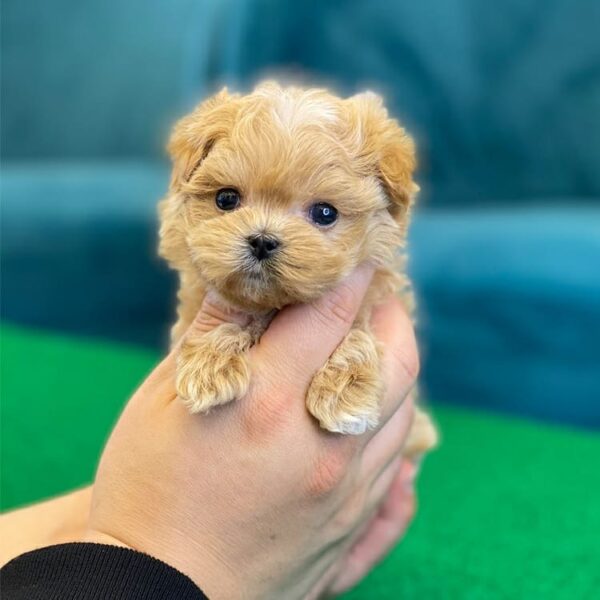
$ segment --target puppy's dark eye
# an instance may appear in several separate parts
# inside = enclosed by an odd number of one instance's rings
[[[236,189],[232,188],[223,188],[218,191],[216,195],[215,201],[218,208],[224,211],[229,211],[233,210],[239,206],[240,202],[240,194]]]
[[[336,208],[330,204],[326,203],[316,203],[309,208],[309,218],[316,224],[322,226],[327,226],[332,224],[337,220],[338,212]]]

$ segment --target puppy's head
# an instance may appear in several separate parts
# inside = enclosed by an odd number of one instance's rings
[[[403,241],[413,196],[418,187],[411,181],[415,165],[413,142],[395,120],[390,119],[379,98],[370,92],[342,100],[323,90],[305,90],[264,83],[247,96],[232,95],[225,90],[205,102],[176,125],[169,146],[174,165],[169,195],[161,204],[161,253],[177,270],[194,272],[206,285],[243,310],[258,311],[279,308],[290,303],[311,301],[333,286],[365,259],[386,263]]]

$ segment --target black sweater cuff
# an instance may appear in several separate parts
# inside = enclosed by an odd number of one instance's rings
[[[208,600],[202,591],[185,575],[159,560],[142,553],[116,546],[88,543],[73,543],[48,547],[24,554],[14,559],[2,568],[0,582],[2,600]]]

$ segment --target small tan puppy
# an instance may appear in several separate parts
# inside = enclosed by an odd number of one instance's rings
[[[288,88],[267,81],[245,97],[224,91],[204,102],[176,125],[169,146],[174,165],[168,197],[161,202],[160,253],[180,275],[178,320],[172,332],[175,343],[194,318],[207,292],[215,302],[251,314],[250,325],[244,328],[234,324],[223,324],[207,334],[186,337],[179,351],[176,383],[178,392],[192,412],[202,412],[246,394],[251,378],[246,353],[264,331],[275,311],[289,304],[311,302],[333,287],[363,261],[375,262],[378,268],[362,308],[349,334],[314,378],[307,395],[307,407],[323,428],[333,432],[359,434],[377,425],[382,388],[378,344],[368,324],[372,305],[390,293],[398,293],[410,311],[413,303],[407,276],[397,268],[397,250],[404,246],[411,205],[417,188],[412,179],[416,159],[413,141],[395,120],[390,119],[380,99],[370,92],[342,100],[324,90]],[[418,413],[412,442],[418,452],[433,444],[436,434],[424,413]]]

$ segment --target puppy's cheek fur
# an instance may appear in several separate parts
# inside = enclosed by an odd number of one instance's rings
[[[355,249],[349,248],[344,252],[346,246],[339,235],[332,231],[331,236],[304,222],[300,227],[291,221],[283,231],[284,247],[275,264],[280,286],[285,295],[294,302],[308,302],[317,298],[333,287],[353,269],[359,259]]]
[[[392,218],[389,212],[385,211],[379,211],[368,219],[365,235],[364,252],[363,260],[368,259],[379,265],[384,266],[393,264],[397,256],[397,252],[399,248],[403,248],[405,244],[405,237],[403,234],[403,226]]]
[[[230,216],[226,216],[203,221],[194,226],[189,228],[186,237],[186,244],[191,258],[195,267],[209,285],[219,287],[227,283],[229,278],[243,268],[247,255],[247,243],[245,239],[247,235],[243,226]]]
[[[181,270],[187,267],[189,263],[189,256],[187,251],[186,236],[186,225],[183,217],[184,203],[184,197],[180,194],[171,194],[165,198],[159,203],[158,210],[160,223],[159,236],[159,255],[166,259],[172,268]]]

